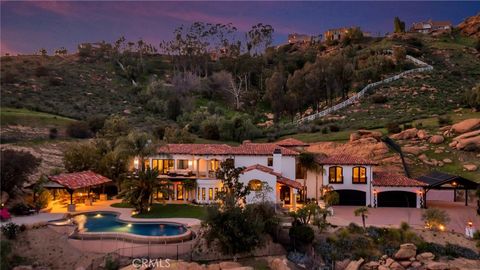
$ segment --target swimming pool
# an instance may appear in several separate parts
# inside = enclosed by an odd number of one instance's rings
[[[108,212],[91,212],[75,215],[73,218],[74,223],[76,224],[79,232],[86,233],[126,233],[143,236],[176,236],[185,234],[188,230],[184,225],[175,223],[158,222],[154,223],[148,222],[140,222],[142,223],[135,222],[129,223],[131,222],[122,221],[117,218],[117,214]]]

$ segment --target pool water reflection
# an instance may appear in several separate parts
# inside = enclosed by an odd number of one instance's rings
[[[167,223],[130,223],[117,220],[117,215],[112,213],[96,212],[91,213],[87,213],[74,216],[74,221],[78,226],[78,230],[85,232],[119,232],[128,233],[146,236],[172,236],[184,234],[187,230],[187,228],[181,224]]]

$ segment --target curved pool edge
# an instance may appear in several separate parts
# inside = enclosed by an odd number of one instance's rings
[[[136,243],[156,243],[160,244],[181,243],[193,240],[196,238],[196,234],[192,231],[190,226],[179,222],[167,221],[164,219],[156,221],[152,220],[145,221],[139,220],[140,221],[125,220],[120,218],[121,214],[120,212],[105,210],[101,210],[99,211],[84,211],[71,214],[65,214],[62,219],[52,220],[48,222],[48,226],[61,227],[74,227],[73,232],[69,233],[69,238],[80,240],[100,240],[104,239],[117,240],[128,240],[133,241]],[[129,233],[127,232],[83,232],[79,231],[77,225],[71,223],[67,223],[66,220],[78,215],[87,214],[95,214],[101,213],[110,214],[115,215],[117,220],[122,223],[153,224],[168,224],[182,226],[186,229],[185,233],[179,235],[169,236],[149,236]]]

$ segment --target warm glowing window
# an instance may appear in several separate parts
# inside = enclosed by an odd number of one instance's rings
[[[153,159],[152,162],[152,168],[158,170],[160,174],[166,174],[170,171],[173,171],[174,169],[174,160],[172,159]]]
[[[218,170],[220,165],[220,161],[215,159],[211,160],[210,161],[210,170],[215,171],[217,171]]]
[[[209,197],[208,195],[209,199],[209,200],[213,200],[213,188],[209,188]]]
[[[148,159],[144,161],[144,167],[145,169],[150,168],[150,162]]]
[[[181,170],[186,169],[188,169],[188,160],[177,160],[177,169]]]
[[[202,188],[202,200],[205,200],[206,198],[206,189],[204,188]]]
[[[181,185],[177,185],[177,199],[179,200],[183,200],[183,186]]]
[[[332,183],[343,183],[343,168],[339,166],[333,166],[329,168],[329,182]]]
[[[197,188],[197,200],[200,200],[200,188]]]
[[[362,184],[367,182],[366,169],[367,168],[363,167],[357,166],[358,167],[353,167],[352,172],[352,182],[355,183],[362,183]]]
[[[261,181],[257,179],[252,179],[254,180],[250,180],[248,184],[250,189],[253,191],[258,191],[262,189],[262,183]]]
[[[216,199],[218,196],[218,188],[215,188],[214,191],[214,195]]]

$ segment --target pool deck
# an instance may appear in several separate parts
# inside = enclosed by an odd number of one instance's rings
[[[98,201],[94,202],[92,206],[88,206],[83,204],[76,204],[76,212],[68,212],[66,205],[53,204],[49,213],[42,213],[26,216],[12,217],[12,219],[4,223],[12,222],[18,224],[31,225],[45,223],[51,220],[62,219],[67,213],[76,214],[85,212],[102,211],[119,212],[119,219],[124,221],[135,222],[167,222],[180,223],[190,227],[201,226],[201,220],[193,218],[134,218],[131,216],[132,208],[118,208],[109,206],[112,204],[122,202],[119,198],[116,200]]]

